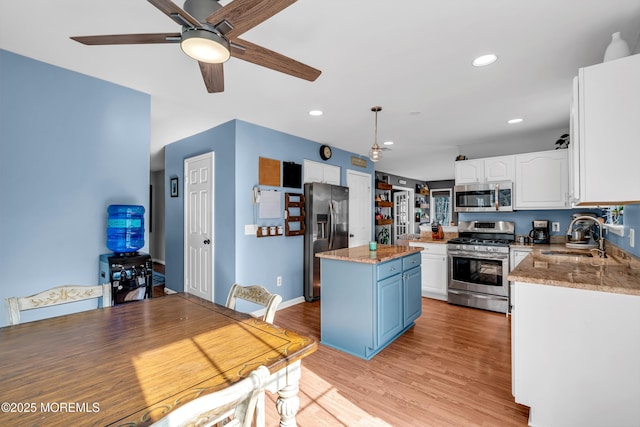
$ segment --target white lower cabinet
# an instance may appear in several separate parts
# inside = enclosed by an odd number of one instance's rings
[[[510,250],[510,270],[513,270],[527,255],[531,253],[532,249],[531,247],[511,247]]]
[[[514,329],[514,352],[512,356],[512,369],[514,373],[514,393],[516,402],[530,407],[529,426],[571,426],[590,427],[613,426],[640,426],[640,412],[637,407],[640,389],[640,296],[629,295],[531,283],[515,282],[516,311],[511,319]]]
[[[421,264],[422,268],[421,275],[421,280],[422,296],[435,299],[443,300],[447,301],[447,246],[443,243],[433,243],[411,242],[408,245],[422,248],[421,255]]]
[[[509,282],[510,288],[510,294],[509,298],[510,304],[511,324],[511,344],[512,366],[512,395],[515,396],[516,392],[515,388],[516,380],[516,365],[517,361],[515,357],[514,358],[516,342],[515,331],[515,322],[516,312],[515,308],[516,294],[516,288],[513,282]],[[532,249],[531,247],[512,247],[510,250],[509,267],[511,271],[527,256],[531,253]]]

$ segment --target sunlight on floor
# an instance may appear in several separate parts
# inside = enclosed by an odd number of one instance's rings
[[[303,365],[299,396],[300,400],[300,408],[296,418],[299,426],[336,426],[340,425],[349,426],[370,426],[391,427],[388,423],[370,415],[356,403],[342,396],[339,390]],[[267,393],[267,425],[277,425],[277,414],[275,410],[275,400],[278,396]]]

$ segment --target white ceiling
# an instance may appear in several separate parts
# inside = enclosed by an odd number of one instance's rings
[[[379,141],[391,139],[396,143],[375,168],[414,179],[434,179],[425,165],[435,152],[456,152],[461,145],[516,141],[522,135],[568,127],[571,81],[579,68],[601,62],[612,33],[619,31],[634,51],[640,32],[640,0],[415,0],[393,1],[367,0],[300,0],[241,37],[322,70],[322,75],[312,83],[232,58],[225,65],[225,93],[207,94],[197,63],[183,54],[178,45],[85,46],[70,40],[69,36],[102,34],[176,32],[180,27],[145,0],[16,0],[0,2],[0,48],[148,93],[152,99],[151,170],[163,169],[163,146],[235,118],[364,155],[373,143],[374,104],[384,107],[379,114]],[[474,56],[494,51],[500,59],[490,67],[476,68],[469,65]],[[505,120],[520,116],[526,120],[518,125],[507,125]],[[309,117],[308,110],[322,109],[323,117]],[[552,149],[554,140],[540,142]]]

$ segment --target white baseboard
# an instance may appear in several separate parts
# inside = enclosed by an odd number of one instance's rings
[[[287,301],[281,302],[278,307],[278,310],[293,306],[306,301],[304,297],[299,297]],[[251,313],[251,315],[256,316],[254,317],[259,317],[263,316],[266,310],[265,308],[258,310]]]
[[[302,296],[297,298],[296,298],[286,301],[280,303],[279,308],[279,309],[284,308],[285,308],[299,304],[305,302],[305,298]]]

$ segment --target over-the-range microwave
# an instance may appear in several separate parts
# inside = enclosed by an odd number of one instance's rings
[[[477,183],[465,185],[458,185],[454,186],[454,204],[455,212],[480,212],[513,211],[513,181],[500,181],[502,182],[483,183],[481,184]]]

